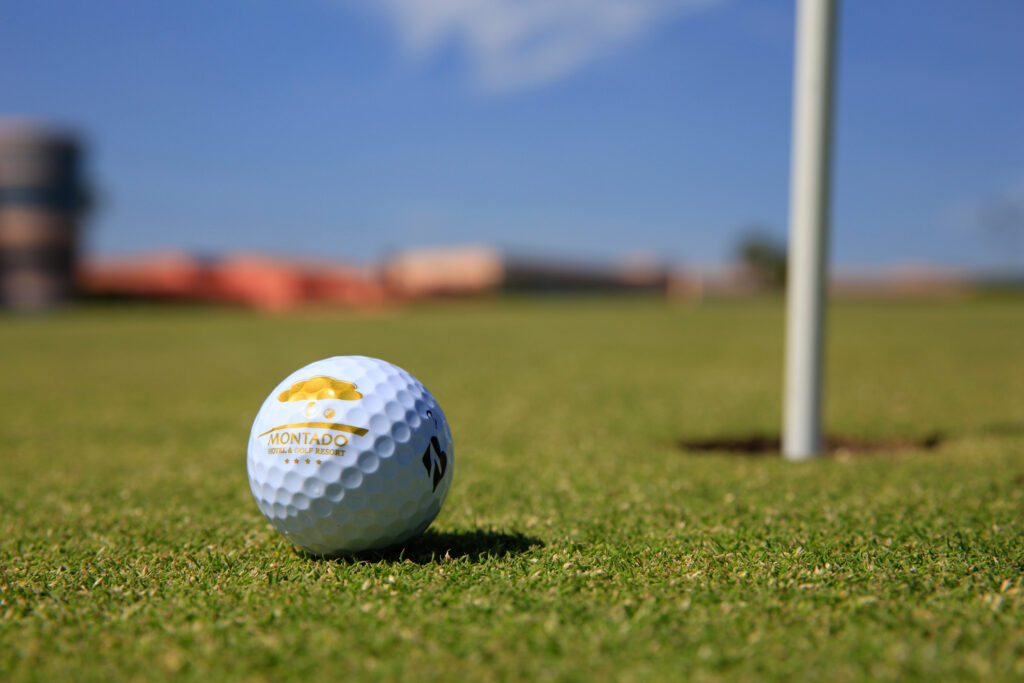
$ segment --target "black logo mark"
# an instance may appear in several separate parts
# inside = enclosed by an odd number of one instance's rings
[[[435,433],[427,447],[422,457],[422,462],[427,472],[428,477],[432,477],[434,492],[442,479],[446,471],[448,463],[448,458],[446,452],[442,449],[437,436],[438,426],[437,421],[432,412],[428,410],[426,415],[434,421],[435,427]]]

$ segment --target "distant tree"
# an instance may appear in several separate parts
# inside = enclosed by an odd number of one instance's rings
[[[734,251],[734,259],[751,279],[759,286],[772,289],[781,289],[785,286],[787,266],[787,245],[762,226],[752,226],[742,232]]]

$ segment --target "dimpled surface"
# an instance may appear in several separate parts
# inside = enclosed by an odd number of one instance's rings
[[[439,513],[452,479],[453,457],[451,433],[442,410],[427,389],[409,373],[386,361],[360,356],[340,356],[317,361],[287,376],[267,397],[257,415],[250,434],[247,457],[250,488],[262,513],[297,547],[315,555],[335,555],[382,548],[404,542],[424,531]],[[302,382],[316,379],[318,389],[324,380],[315,378],[329,378],[354,385],[355,391],[313,392],[302,390]]]

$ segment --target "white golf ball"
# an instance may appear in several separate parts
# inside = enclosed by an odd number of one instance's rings
[[[409,373],[386,361],[362,356],[338,356],[314,362],[289,375],[266,398],[255,419],[248,442],[247,465],[250,487],[259,507],[272,525],[297,547],[314,555],[339,555],[400,544],[423,532],[437,516],[448,492],[453,472],[452,436],[444,413],[430,392]]]

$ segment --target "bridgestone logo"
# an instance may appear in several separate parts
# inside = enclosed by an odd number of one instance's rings
[[[432,481],[433,491],[435,491],[445,475],[448,465],[448,457],[446,451],[442,449],[437,434],[438,429],[437,420],[428,409],[427,416],[433,419],[435,426],[435,432],[422,456],[422,463],[426,470],[428,476]]]

